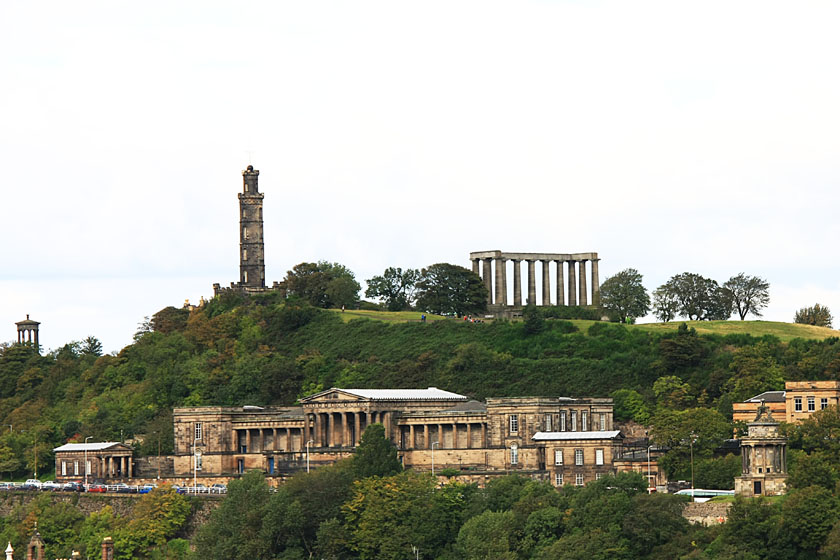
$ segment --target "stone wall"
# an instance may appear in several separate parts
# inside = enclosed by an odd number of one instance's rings
[[[683,517],[691,523],[709,526],[725,522],[728,516],[728,512],[732,505],[732,502],[710,502],[689,502],[686,506],[682,513]]]

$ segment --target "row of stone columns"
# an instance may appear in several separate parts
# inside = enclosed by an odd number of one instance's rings
[[[390,439],[393,412],[383,411],[364,412],[358,411],[349,411],[347,412],[322,412],[310,414],[304,424],[304,437],[306,441],[312,441],[313,447],[354,447],[360,443],[361,436],[367,426],[376,423],[384,424],[386,437]],[[310,434],[310,425],[312,426]]]
[[[247,451],[251,453],[269,451],[280,451],[284,452],[301,451],[306,443],[301,441],[301,428],[285,427],[286,428],[258,428],[234,429],[234,439],[238,452],[241,439],[241,432],[245,431],[245,443]],[[279,435],[285,439],[281,447]],[[271,445],[266,444],[270,433]],[[253,432],[257,430],[257,435],[255,439]],[[298,440],[298,445],[294,445],[296,437]],[[253,444],[258,443],[258,447]]]
[[[588,305],[586,262],[591,262],[591,292],[593,305],[599,305],[599,280],[598,263],[600,259],[558,260],[540,259],[542,271],[542,297],[540,305],[547,306],[552,305],[551,301],[550,266],[551,262],[556,263],[556,290],[555,305],[584,306]],[[525,304],[537,304],[535,259],[510,259],[503,257],[473,259],[473,272],[481,276],[488,291],[488,304],[507,306],[507,260],[513,261],[513,306],[522,306],[521,261],[527,261],[527,293]],[[568,299],[564,293],[563,262],[568,263]],[[490,273],[495,267],[495,274]],[[483,261],[481,267],[478,261]]]
[[[431,424],[412,424],[400,426],[400,447],[404,449],[431,449],[432,444],[436,442],[435,449],[446,449],[473,448],[472,442],[474,431],[480,431],[480,441],[476,448],[486,447],[487,429],[486,423],[461,423],[455,422],[445,424],[441,423]],[[458,446],[458,436],[460,432],[464,432],[466,446]],[[447,445],[446,437],[447,430],[451,436]]]
[[[133,469],[133,459],[128,456],[105,456],[100,458],[101,464],[101,471],[104,477],[115,477],[119,472],[122,477],[132,478],[131,474]]]

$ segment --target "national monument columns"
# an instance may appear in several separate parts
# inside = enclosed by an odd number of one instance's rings
[[[470,253],[473,272],[480,275],[488,292],[488,305],[491,311],[499,312],[508,306],[507,262],[511,261],[513,270],[513,288],[512,307],[517,308],[529,304],[545,306],[556,305],[583,306],[600,304],[598,254],[594,252],[569,254],[551,253],[519,253],[496,251],[485,251]],[[524,298],[521,266],[523,261],[527,263],[527,291]],[[537,276],[536,261],[540,261],[541,275],[541,299],[537,298]],[[555,284],[554,299],[552,303],[552,280]],[[551,263],[555,263],[553,276]],[[588,279],[587,266],[590,271]]]

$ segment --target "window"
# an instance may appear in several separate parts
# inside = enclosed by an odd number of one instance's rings
[[[574,411],[571,411],[571,431],[577,431],[577,411],[572,410]]]
[[[511,434],[515,434],[518,433],[518,415],[510,415],[509,418],[509,430]]]
[[[201,440],[202,438],[202,423],[198,422],[197,421],[194,425],[194,439],[197,440]]]
[[[821,398],[820,401],[820,406],[821,410],[827,408],[828,404],[828,399],[826,398]]]
[[[599,418],[600,426],[600,430],[605,432],[606,428],[606,413],[600,413],[600,420]]]
[[[90,475],[92,471],[91,468],[91,462],[89,459],[86,463],[86,475]]]
[[[244,208],[242,212],[242,217],[245,218],[247,218],[247,212]]]
[[[584,431],[588,431],[589,428],[588,423],[588,412],[586,411],[582,411],[581,414],[581,430]]]
[[[563,474],[561,473],[556,473],[555,476],[555,485],[559,487],[559,486],[563,486]]]
[[[566,426],[566,411],[562,411],[560,414],[560,431],[566,431],[567,427]]]
[[[74,475],[78,476],[79,474],[79,463],[80,462],[76,461],[74,463]]]
[[[243,249],[243,260],[247,260],[247,249]]]
[[[808,412],[812,412],[816,410],[815,403],[815,397],[811,396],[809,396],[808,398],[807,396],[807,400]]]
[[[795,412],[801,412],[802,410],[802,398],[800,397],[795,397],[794,400],[794,408]]]
[[[595,452],[595,464],[598,465],[603,465],[604,463],[604,450],[602,449],[596,449]]]
[[[249,186],[247,182],[246,182],[244,186],[245,187],[245,191],[246,193],[249,192]]]
[[[596,473],[595,475],[595,479],[598,480],[600,480],[602,478],[602,474],[604,473]]]
[[[575,449],[575,465],[580,466],[584,465],[584,456],[583,449]]]
[[[196,471],[201,471],[202,469],[203,456],[200,454],[195,454],[194,456],[195,468]]]
[[[248,233],[247,228],[243,228],[243,237],[244,239],[248,239]]]
[[[243,271],[243,282],[246,283],[248,282],[248,273],[247,271]]]
[[[583,474],[578,472],[575,476],[575,485],[578,486],[583,486]]]
[[[545,414],[545,431],[552,431],[552,415],[550,414]]]
[[[66,476],[66,470],[67,463],[63,461],[62,460],[61,467],[61,474],[62,476]]]
[[[512,444],[510,448],[510,464],[513,465],[517,465],[518,463],[518,447],[516,444]]]
[[[563,463],[563,450],[561,449],[555,449],[555,465],[562,465]]]

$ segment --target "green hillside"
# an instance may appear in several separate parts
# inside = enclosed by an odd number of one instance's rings
[[[508,321],[473,323],[436,317],[420,322],[418,313],[327,311],[281,301],[274,294],[250,299],[223,296],[194,311],[167,308],[154,315],[148,329],[136,334],[136,342],[115,355],[98,356],[96,344],[73,342],[43,357],[23,345],[0,348],[0,402],[4,422],[14,428],[0,435],[0,471],[24,476],[37,456],[40,472],[51,468],[51,447],[90,436],[97,440],[131,439],[156,432],[162,435],[163,453],[171,443],[171,407],[176,406],[262,404],[291,404],[302,396],[333,386],[401,388],[435,386],[481,399],[488,396],[533,395],[607,396],[624,389],[617,408],[618,417],[642,417],[668,398],[683,407],[701,405],[728,413],[732,402],[768,389],[782,389],[784,380],[840,378],[840,345],[834,331],[803,326],[761,322],[734,322],[629,326],[589,321],[544,320],[530,325]],[[138,453],[157,453],[157,438],[138,445]],[[662,377],[668,390],[653,391],[654,383]]]

